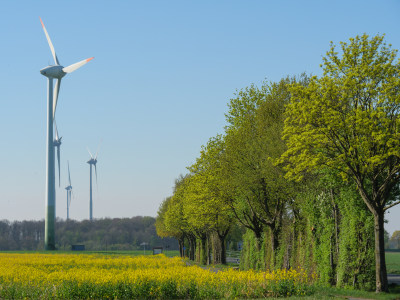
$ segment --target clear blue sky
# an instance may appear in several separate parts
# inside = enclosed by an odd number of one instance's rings
[[[70,212],[71,217],[80,220],[89,217],[89,171],[87,146],[95,153],[99,143],[103,139],[98,158],[98,193],[95,189],[94,217],[129,217],[137,215],[156,215],[160,202],[171,194],[174,180],[198,156],[201,147],[210,137],[223,132],[228,101],[236,91],[253,83],[260,84],[264,79],[277,80],[288,75],[295,75],[305,72],[320,75],[321,56],[328,50],[330,41],[338,43],[356,35],[366,33],[372,35],[385,33],[387,41],[400,50],[400,1],[233,1],[5,1],[1,3],[0,33],[1,45],[0,99],[2,104],[0,112],[1,143],[0,170],[0,220],[44,219],[45,195],[46,80],[38,71],[52,62],[52,57],[39,21],[39,15],[43,19],[52,40],[61,64],[65,66],[92,56],[94,60],[63,79],[56,116],[60,134],[63,138],[61,188],[57,188],[57,217],[66,218],[67,158],[70,162],[73,189],[75,193]],[[400,207],[395,207],[389,213],[387,230],[400,229]]]

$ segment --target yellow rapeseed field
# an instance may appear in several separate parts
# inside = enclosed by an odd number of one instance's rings
[[[151,256],[132,256],[76,254],[22,254],[0,253],[0,298],[47,298],[70,299],[127,299],[142,298],[187,299],[222,298],[280,296],[305,294],[310,292],[312,288],[309,277],[303,270],[283,270],[271,272],[241,271],[231,269],[217,272],[206,270],[197,266],[189,266],[186,260],[177,257],[169,258],[163,255]]]

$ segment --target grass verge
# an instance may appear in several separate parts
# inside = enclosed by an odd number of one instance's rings
[[[386,265],[388,274],[400,274],[400,252],[386,252],[385,257],[386,255]]]

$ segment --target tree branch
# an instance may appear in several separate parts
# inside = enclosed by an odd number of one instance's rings
[[[397,201],[393,203],[388,206],[386,206],[383,210],[384,212],[392,207],[398,205],[396,204],[400,204],[400,200],[398,201]]]

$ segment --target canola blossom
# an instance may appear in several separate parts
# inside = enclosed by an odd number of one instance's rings
[[[186,260],[177,257],[169,258],[163,255],[151,256],[139,256],[135,257],[127,256],[92,254],[22,254],[0,253],[0,298],[44,298],[67,299],[133,299],[137,298],[160,299],[207,299],[230,298],[256,298],[272,296],[305,295],[312,292],[312,286],[311,279],[304,270],[280,270],[271,272],[241,271],[230,269],[217,272],[206,270],[197,266],[189,266]]]

